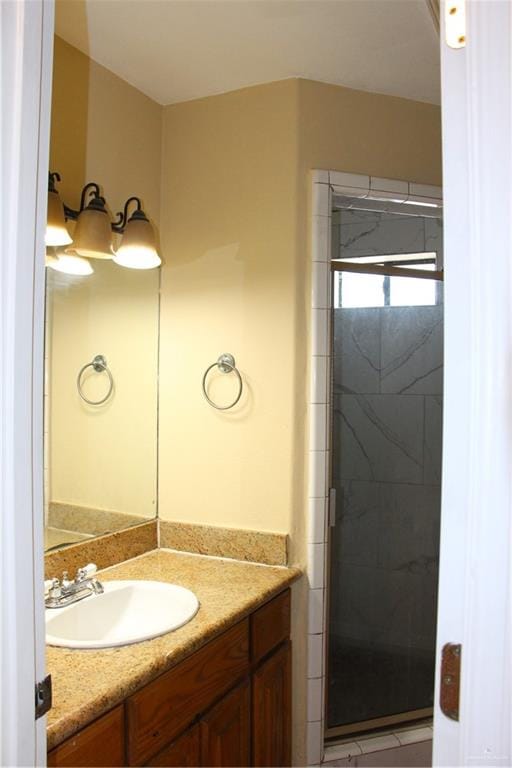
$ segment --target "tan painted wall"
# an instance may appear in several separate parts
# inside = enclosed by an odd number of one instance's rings
[[[440,120],[438,107],[301,80],[288,80],[168,107],[164,109],[161,237],[166,261],[162,275],[161,340],[161,450],[160,511],[163,518],[299,533],[301,526],[304,430],[308,296],[308,171],[313,168],[335,169],[440,184]],[[241,367],[247,390],[241,405],[231,412],[221,414],[205,404],[201,394],[201,378],[206,367],[223,351],[232,351]],[[225,403],[234,390],[233,377],[212,378],[212,391]]]
[[[301,80],[289,80],[168,107],[164,109],[161,236],[166,260],[162,275],[161,336],[160,513],[163,518],[289,532],[294,562],[305,563],[305,476],[307,352],[309,303],[308,222],[309,169],[335,169],[435,184],[441,184],[440,117],[437,107]],[[235,354],[248,389],[240,408],[224,414],[211,409],[203,400],[200,387],[204,369],[225,350]],[[295,588],[294,643],[294,763],[304,765],[305,673],[305,582]],[[212,381],[212,390],[221,401],[232,393],[230,377]]]
[[[293,523],[294,445],[296,408],[295,349],[296,245],[294,231],[296,217],[294,188],[297,171],[297,87],[295,81],[285,81],[164,108],[161,239],[166,263],[162,271],[161,336],[160,511],[162,518],[289,532]],[[206,404],[200,388],[204,370],[223,352],[233,353],[245,381],[245,392],[239,408],[222,414]],[[212,376],[212,396],[225,403],[235,392],[234,376]]]
[[[50,499],[148,516],[156,513],[158,299],[159,276],[157,271],[141,273],[94,261],[95,275],[77,279],[48,271],[53,290],[47,303],[51,318],[50,359]],[[81,189],[86,182],[98,181],[114,213],[130,195],[141,196],[148,215],[158,223],[160,211],[161,133],[162,107],[57,37],[55,45],[51,134],[50,169],[59,171],[63,180],[59,187],[61,198],[73,207],[78,207]],[[80,367],[98,353],[105,354],[116,380],[116,393],[110,403],[95,409],[84,405],[76,393],[75,378]],[[88,384],[101,390],[103,376]]]

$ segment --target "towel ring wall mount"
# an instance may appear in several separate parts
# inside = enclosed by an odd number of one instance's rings
[[[110,397],[113,391],[114,383],[112,375],[108,367],[106,358],[102,355],[96,355],[91,362],[84,365],[80,370],[77,377],[77,387],[79,395],[87,404],[96,406],[105,403]],[[98,373],[106,373],[109,379],[109,388],[107,394],[99,400],[95,401],[88,399],[83,392],[82,387],[82,377],[84,373],[88,368],[92,368]]]
[[[205,398],[210,405],[216,409],[222,411],[231,409],[238,403],[242,395],[243,389],[243,383],[241,375],[236,366],[236,362],[234,356],[228,353],[224,353],[212,364],[207,368],[203,376],[202,385],[203,393]],[[236,398],[229,404],[225,406],[220,406],[211,400],[207,392],[206,382],[209,372],[216,367],[222,373],[229,373],[233,372],[237,376],[239,385],[239,390]]]

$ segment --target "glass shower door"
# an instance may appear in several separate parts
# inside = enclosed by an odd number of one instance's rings
[[[391,267],[388,274],[362,274],[341,268],[334,275],[334,303],[332,429],[332,486],[336,489],[335,524],[331,529],[329,615],[327,724],[330,735],[360,731],[430,715],[433,702],[441,473],[443,333],[442,284],[435,280],[398,277]]]

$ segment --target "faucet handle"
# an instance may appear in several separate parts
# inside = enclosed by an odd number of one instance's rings
[[[59,581],[57,580],[52,578],[44,581],[44,594],[47,595],[51,589],[55,586],[55,581]]]
[[[45,597],[47,595],[51,598],[56,598],[60,597],[61,593],[61,583],[58,578],[53,578],[44,582]]]
[[[67,588],[71,583],[68,576],[68,571],[63,571],[62,575],[61,584],[62,587]]]
[[[90,563],[85,566],[78,569],[75,577],[75,581],[79,582],[92,577],[98,570],[96,564]]]

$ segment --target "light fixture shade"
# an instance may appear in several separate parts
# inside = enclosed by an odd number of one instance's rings
[[[142,211],[136,211],[126,224],[120,245],[114,256],[114,261],[121,266],[136,269],[151,269],[160,266],[161,260],[157,250],[156,237],[153,227]]]
[[[72,239],[66,227],[65,221],[64,208],[57,191],[53,190],[48,190],[47,223],[45,237],[45,242],[46,246],[63,246],[72,243]]]
[[[72,247],[65,250],[72,255],[75,253],[85,258],[112,259],[113,255],[112,242],[112,233],[110,221],[107,211],[104,209],[90,205],[79,213],[75,230]]]
[[[67,250],[65,253],[60,254],[57,258],[53,257],[51,263],[47,263],[49,267],[59,272],[72,275],[83,276],[87,276],[93,274],[94,270],[88,260],[73,253]]]

